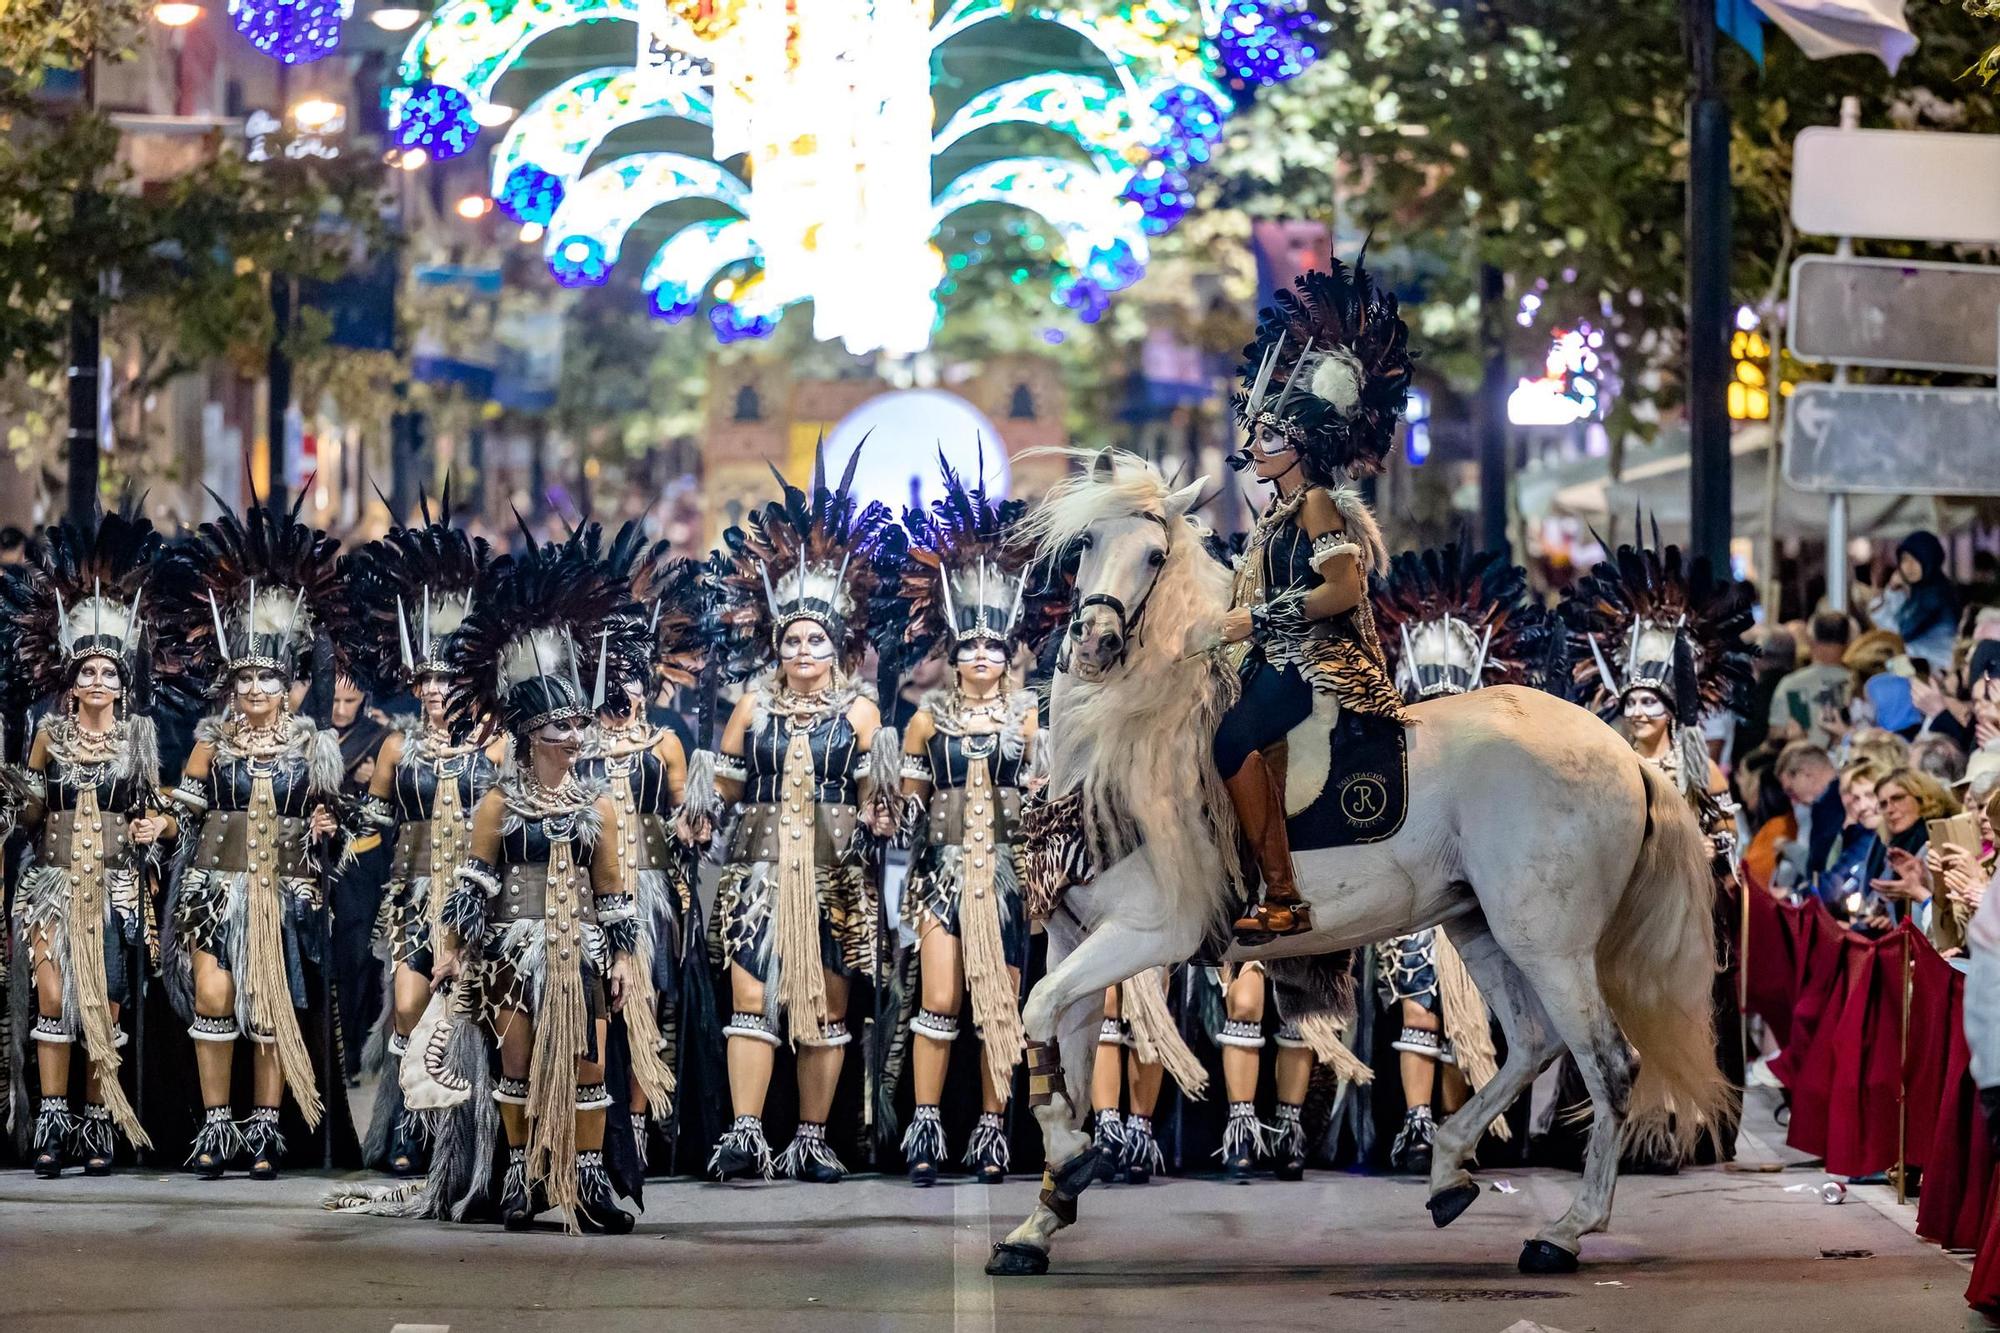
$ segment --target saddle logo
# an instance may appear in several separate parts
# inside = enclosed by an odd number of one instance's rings
[[[1360,773],[1347,777],[1338,787],[1338,803],[1342,814],[1355,828],[1365,830],[1383,821],[1390,813],[1390,803],[1387,782],[1382,776],[1372,773]]]

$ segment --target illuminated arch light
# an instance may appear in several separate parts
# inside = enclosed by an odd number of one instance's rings
[[[565,196],[566,188],[563,179],[530,163],[522,163],[511,170],[494,195],[495,202],[503,213],[517,222],[546,225],[554,216]]]
[[[1134,125],[1123,94],[1100,78],[1064,73],[1045,73],[1011,80],[975,96],[957,110],[933,138],[932,153],[940,153],[978,130],[1002,124],[1033,124],[1051,128],[1069,136],[1104,163],[1126,166],[1130,150],[1143,144],[1140,126]]]
[[[883,393],[862,403],[838,423],[826,437],[825,452],[829,474],[838,476],[864,438],[871,440],[856,464],[854,490],[863,502],[879,500],[897,510],[914,503],[925,504],[944,496],[943,465],[948,465],[968,484],[983,479],[989,494],[997,499],[1009,493],[1010,475],[1006,445],[991,420],[967,400],[942,389],[913,389]]]
[[[480,131],[470,100],[457,87],[425,82],[413,86],[393,104],[391,112],[391,130],[396,146],[406,152],[423,148],[430,160],[441,161],[460,156],[470,148]]]
[[[708,219],[682,228],[661,245],[649,263],[641,282],[653,315],[675,324],[697,312],[703,293],[724,270],[759,257],[749,225],[740,218]]]
[[[1178,224],[1193,207],[1194,201],[1191,184],[1183,173],[1156,159],[1131,177],[1120,197],[1139,205],[1142,212],[1141,228],[1150,236],[1164,235]]]
[[[1312,40],[1319,22],[1306,8],[1305,0],[1226,0],[1213,39],[1218,62],[1233,84],[1246,87],[1265,87],[1296,77],[1320,55]]]
[[[620,256],[625,236],[643,215],[660,206],[688,199],[708,199],[745,212],[749,193],[741,181],[714,163],[677,153],[632,154],[587,174],[570,187],[549,224],[545,254],[556,279],[566,285],[596,285],[602,283]],[[578,240],[591,242],[588,247],[572,248]]]
[[[476,101],[490,101],[492,88],[533,42],[542,37],[582,23],[619,20],[636,24],[640,17],[640,0],[449,0],[418,31],[404,51],[397,75],[405,85],[426,79],[459,87]],[[669,31],[686,31],[677,19],[667,14],[664,27]]]
[[[579,175],[607,136],[623,126],[655,119],[676,118],[703,125],[712,124],[712,103],[699,78],[690,75],[666,77],[630,69],[602,68],[569,79],[536,99],[516,119],[494,154],[492,172],[496,197],[504,192],[505,182],[527,164],[567,183]]]
[[[1139,206],[1121,197],[1125,181],[1117,175],[1094,172],[1064,159],[1036,157],[1001,159],[972,168],[953,181],[940,195],[933,222],[940,223],[952,213],[977,203],[1005,204],[1039,215],[1060,237],[1064,261],[1108,291],[1129,286],[1143,271],[1149,252]]]
[[[333,52],[339,45],[342,21],[351,11],[352,0],[230,0],[229,11],[234,28],[259,52],[288,65],[311,63]]]

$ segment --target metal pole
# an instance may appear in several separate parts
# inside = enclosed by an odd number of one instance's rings
[[[1829,495],[1826,548],[1826,601],[1831,609],[1847,611],[1850,595],[1847,550],[1849,538],[1849,497],[1845,492]],[[1842,99],[1840,114],[1840,129],[1847,130],[1859,129],[1860,110],[1858,97],[1847,96]],[[1844,258],[1853,256],[1852,238],[1839,237],[1836,246],[1836,255]],[[1845,364],[1835,364],[1833,378],[1834,384],[1846,384],[1849,378],[1849,367]]]
[[[1508,371],[1505,346],[1504,275],[1496,264],[1486,263],[1480,268],[1479,333],[1483,364],[1478,406],[1475,416],[1478,433],[1480,541],[1483,549],[1500,550],[1507,547],[1509,526],[1507,458],[1507,424]]]
[[[93,270],[89,280],[90,292],[74,292],[68,324],[67,472],[66,507],[70,521],[85,525],[91,520],[98,502],[100,458],[100,386],[101,332],[98,302],[102,294],[102,275]],[[98,210],[95,189],[88,186],[76,192],[72,207],[81,229],[85,229]],[[95,113],[95,57],[83,62],[83,101],[86,114]]]
[[[1691,77],[1688,116],[1689,158],[1687,197],[1687,414],[1689,423],[1691,546],[1695,554],[1707,556],[1718,571],[1727,569],[1733,524],[1730,425],[1728,410],[1730,312],[1730,118],[1727,102],[1715,84],[1717,25],[1714,0],[1685,0],[1684,18]]]
[[[270,301],[273,317],[273,331],[267,359],[267,435],[269,442],[268,466],[265,481],[265,500],[275,512],[289,507],[289,413],[292,391],[292,363],[285,345],[292,323],[292,283],[288,276],[274,272],[270,282]]]
[[[1906,924],[1903,933],[1903,955],[1899,1051],[1896,1179],[1897,1201],[1899,1205],[1907,1204],[1908,1065],[1910,1010],[1913,997],[1914,975],[1914,930]]]

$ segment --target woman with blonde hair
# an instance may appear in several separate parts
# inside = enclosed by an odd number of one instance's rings
[[[1876,783],[1876,793],[1881,812],[1880,848],[1868,863],[1872,886],[1886,900],[1863,926],[1882,930],[1903,919],[1909,919],[1928,931],[1932,919],[1933,897],[1925,864],[1928,841],[1928,821],[1960,813],[1960,807],[1947,788],[1930,775],[1908,767],[1894,769]]]

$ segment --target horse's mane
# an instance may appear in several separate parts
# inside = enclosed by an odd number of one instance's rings
[[[1206,552],[1201,524],[1187,517],[1168,524],[1169,552],[1147,604],[1143,631],[1135,636],[1124,664],[1096,683],[1060,674],[1053,691],[1050,736],[1051,791],[1060,794],[1081,790],[1093,858],[1101,867],[1143,848],[1163,894],[1156,915],[1169,920],[1199,920],[1215,931],[1224,926],[1232,892],[1241,882],[1235,817],[1212,758],[1213,732],[1234,694],[1234,673],[1208,648],[1218,640],[1218,621],[1229,601],[1230,572]],[[1105,466],[1058,482],[1028,524],[1045,557],[1054,558],[1096,523],[1140,513],[1166,515],[1172,487],[1150,462],[1120,450]],[[1141,904],[1120,903],[1121,914],[1148,916]],[[1099,456],[1086,450],[1073,453],[1094,463]]]

